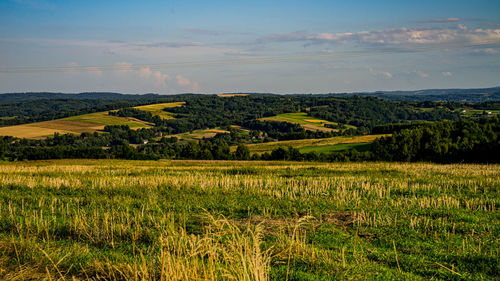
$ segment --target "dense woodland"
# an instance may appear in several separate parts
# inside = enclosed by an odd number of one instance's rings
[[[114,100],[91,98],[87,94],[78,99],[46,99],[39,97],[22,101],[0,104],[0,116],[9,118],[2,119],[3,124],[47,120],[85,113],[115,109],[111,114],[124,117],[133,117],[154,124],[152,128],[133,130],[126,126],[106,126],[101,133],[84,133],[80,135],[56,135],[42,140],[17,139],[3,136],[0,140],[0,158],[8,160],[21,160],[75,158],[169,159],[275,160],[320,161],[421,161],[444,162],[498,162],[500,125],[497,118],[478,119],[462,119],[456,109],[464,107],[479,109],[497,109],[500,102],[492,101],[480,103],[436,102],[429,101],[417,102],[396,102],[373,97],[359,97],[253,95],[224,98],[213,95],[188,95],[164,97],[154,95]],[[259,142],[322,138],[345,135],[359,135],[369,133],[393,133],[392,137],[383,138],[374,142],[369,151],[359,152],[355,150],[324,153],[301,153],[295,148],[278,148],[269,153],[251,155],[246,145]],[[258,119],[293,112],[305,112],[310,116],[337,123],[338,131],[326,132],[306,130],[298,124]],[[132,107],[150,102],[185,101],[185,105],[181,107],[165,108],[176,118],[167,120]],[[214,137],[200,140],[181,140],[171,135],[216,127],[230,132],[220,133]],[[230,152],[230,146],[239,146],[235,152]]]

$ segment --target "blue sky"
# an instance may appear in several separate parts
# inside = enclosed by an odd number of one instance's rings
[[[231,92],[316,93],[437,88],[465,88],[499,86],[500,68],[500,1],[260,1],[125,1],[92,1],[0,0],[0,92],[48,91],[69,92],[96,91],[111,91],[129,93],[178,93],[189,92],[208,93]]]

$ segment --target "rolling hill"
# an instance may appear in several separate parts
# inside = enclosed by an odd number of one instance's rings
[[[279,147],[287,148],[288,147],[292,147],[298,149],[302,152],[309,152],[314,151],[321,152],[338,151],[352,149],[357,149],[354,147],[368,144],[372,142],[376,139],[387,135],[379,134],[377,135],[351,136],[351,137],[346,136],[317,139],[307,139],[283,141],[271,142],[264,143],[250,144],[248,146],[250,152],[260,154],[267,152],[269,153],[273,150]],[[236,146],[234,146],[230,149],[235,152]],[[358,149],[362,149],[360,146]]]
[[[60,119],[12,126],[2,127],[0,129],[0,136],[11,136],[20,138],[39,139],[47,137],[57,133],[64,134],[68,133],[73,134],[80,134],[84,132],[95,132],[103,129],[107,125],[127,125],[131,128],[135,129],[151,127],[150,124],[135,118],[127,117],[121,117],[109,115],[107,110],[104,112],[100,112],[74,116]]]

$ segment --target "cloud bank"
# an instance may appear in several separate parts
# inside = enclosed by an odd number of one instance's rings
[[[256,43],[293,42],[303,42],[307,44],[338,43],[350,43],[380,45],[403,45],[411,44],[415,45],[430,44],[453,43],[459,42],[472,44],[487,41],[492,41],[500,42],[500,29],[480,29],[482,28],[470,29],[464,25],[459,24],[453,27],[443,28],[418,27],[414,28],[397,28],[382,30],[339,33],[307,33],[303,31],[299,31],[290,33],[275,34],[258,39]]]

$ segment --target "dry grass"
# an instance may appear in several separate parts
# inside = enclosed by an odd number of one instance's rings
[[[300,163],[278,162],[178,161],[62,160],[4,163],[0,164],[0,279],[19,280],[294,280],[307,275],[314,280],[354,280],[390,279],[397,280],[453,279],[459,274],[465,279],[495,280],[500,252],[498,217],[500,178],[500,165],[404,163]]]

